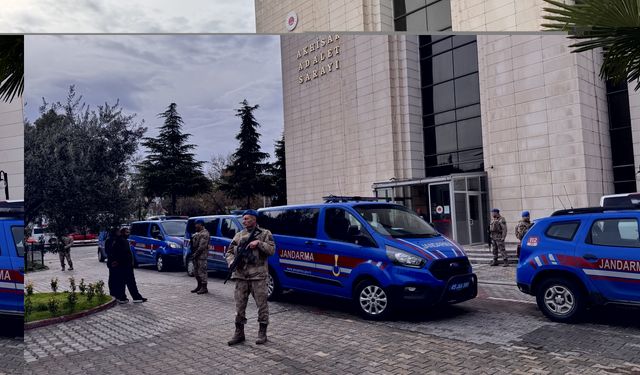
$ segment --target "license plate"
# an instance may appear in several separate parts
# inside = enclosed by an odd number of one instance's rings
[[[450,291],[457,291],[465,289],[469,287],[470,286],[470,282],[468,280],[467,282],[457,283],[452,284],[449,288]]]

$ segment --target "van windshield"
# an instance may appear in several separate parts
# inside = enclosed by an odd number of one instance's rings
[[[395,238],[422,238],[439,236],[440,234],[420,217],[405,207],[394,205],[358,205],[353,208],[371,225],[374,230],[383,235],[389,235]]]
[[[165,232],[168,236],[179,237],[184,237],[186,226],[187,225],[186,221],[166,221],[161,224],[163,227]]]

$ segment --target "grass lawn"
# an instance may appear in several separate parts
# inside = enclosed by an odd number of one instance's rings
[[[72,311],[69,307],[68,302],[69,292],[65,292],[53,293],[35,293],[29,297],[25,296],[25,300],[30,297],[32,305],[32,311],[26,318],[26,322],[29,322],[61,316],[87,310],[110,301],[111,296],[107,295],[100,297],[95,295],[91,301],[87,300],[86,296],[76,292],[77,302]],[[49,302],[52,298],[58,302],[58,308],[56,314],[51,314],[48,307]]]

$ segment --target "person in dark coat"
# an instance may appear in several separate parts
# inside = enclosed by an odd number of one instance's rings
[[[111,260],[113,257],[113,246],[116,240],[119,236],[119,232],[118,228],[112,228],[105,242],[105,252],[107,256],[107,261],[106,263],[109,270],[108,286],[109,290],[109,294],[112,296],[117,297],[117,290],[120,290],[117,286],[118,279],[114,271],[111,266]]]
[[[138,303],[147,302],[146,298],[142,297],[138,290],[134,274],[134,261],[128,240],[129,233],[129,228],[124,227],[120,231],[120,236],[114,241],[112,249],[113,259],[109,259],[112,269],[114,269],[118,280],[117,287],[118,288],[116,297],[119,303],[129,303],[125,291],[125,286],[129,291],[134,303]]]

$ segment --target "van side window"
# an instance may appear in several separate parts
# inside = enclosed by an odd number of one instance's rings
[[[226,238],[233,239],[238,230],[237,226],[233,220],[229,218],[225,218],[222,222],[221,232],[222,236]]]
[[[292,236],[311,238],[316,238],[319,213],[319,208],[305,208],[307,209],[271,210],[262,212],[259,218],[259,225],[269,230],[274,234]]]
[[[23,257],[24,255],[24,227],[22,226],[14,226],[11,228],[15,245],[18,257]]]
[[[574,221],[572,222],[560,222],[551,224],[545,233],[547,237],[559,240],[568,241],[572,241],[577,230],[580,224],[580,221]]]
[[[148,223],[133,223],[131,227],[131,235],[146,237],[148,234],[148,230],[147,232],[148,227]]]
[[[159,225],[154,223],[154,224],[151,225],[150,236],[151,238],[158,239],[160,238],[161,234],[162,233],[160,228]]]
[[[623,219],[610,219],[596,220],[593,224],[590,230],[588,242],[594,245],[601,246],[632,247],[636,248],[640,247],[640,240],[638,230],[638,223],[636,219],[627,218]]]
[[[210,221],[205,221],[204,225],[205,229],[209,232],[210,236],[217,236],[217,232],[219,224],[220,218],[216,218]]]
[[[343,242],[347,242],[357,244],[359,243],[364,246],[371,246],[375,243],[373,240],[363,228],[359,221],[350,213],[344,209],[340,208],[329,208],[325,210],[325,219],[324,224],[325,232],[330,239]]]

